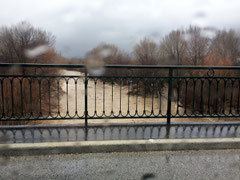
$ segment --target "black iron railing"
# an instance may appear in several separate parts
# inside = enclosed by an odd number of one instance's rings
[[[166,118],[169,126],[171,122],[171,118],[235,118],[239,117],[240,101],[240,67],[234,66],[223,67],[195,66],[137,66],[115,65],[104,66],[105,71],[100,75],[89,74],[89,69],[82,65],[65,65],[35,64],[9,64],[5,63],[0,65],[4,72],[0,77],[0,121],[52,120],[77,119],[81,119],[85,120],[85,127],[90,119],[103,119]],[[54,70],[58,68],[72,70],[79,74],[75,75],[46,75],[37,73],[33,74],[20,74],[9,73],[7,70],[13,67],[20,69],[27,68],[43,69],[46,68]]]

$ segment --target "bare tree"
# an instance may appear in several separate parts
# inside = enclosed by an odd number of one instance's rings
[[[228,31],[224,30],[220,30],[216,32],[216,36],[213,38],[210,49],[212,53],[216,55],[222,57],[220,58],[226,60],[230,59],[235,65],[237,62],[237,60],[240,56],[240,36],[235,30],[231,29]]]
[[[37,59],[32,58],[28,58],[26,55],[26,50],[35,48],[39,46],[44,45],[48,47],[48,48],[52,48],[55,42],[55,37],[49,33],[41,29],[33,27],[30,23],[24,21],[10,27],[5,27],[5,26],[0,28],[0,61],[2,62],[19,63],[36,62]]]
[[[209,48],[209,44],[210,40],[208,37],[203,36],[201,28],[196,26],[190,26],[189,29],[186,30],[185,35],[187,43],[187,59],[189,62],[190,63],[194,65],[198,65],[198,64],[203,62],[205,56],[208,52]]]
[[[153,65],[158,64],[160,55],[159,52],[159,48],[157,44],[153,41],[149,39],[145,38],[146,39],[141,40],[139,44],[136,45],[133,51],[133,52],[135,56],[137,61],[142,65]]]
[[[186,55],[186,51],[187,45],[185,40],[184,39],[184,32],[179,30],[174,30],[169,33],[169,34],[165,36],[161,42],[160,47],[161,60],[167,64],[176,64],[178,65],[183,64],[184,59]]]

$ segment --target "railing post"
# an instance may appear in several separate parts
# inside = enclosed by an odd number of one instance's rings
[[[167,135],[167,139],[169,136],[170,131],[171,117],[171,105],[172,99],[171,101],[172,97],[172,83],[173,69],[171,68],[169,68],[169,72],[168,83],[168,96],[167,111],[167,129],[166,127]]]
[[[84,111],[85,119],[85,140],[87,140],[88,130],[88,95],[87,90],[88,82],[87,69],[88,68],[84,67],[84,79],[85,77],[84,82],[85,88],[84,86],[85,92],[85,113]]]

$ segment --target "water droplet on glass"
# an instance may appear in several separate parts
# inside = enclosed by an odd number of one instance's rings
[[[97,59],[93,58],[95,59],[88,59],[86,60],[86,64],[87,70],[91,75],[98,76],[102,75],[104,72],[104,63],[101,59]]]
[[[210,39],[214,37],[216,35],[216,31],[214,29],[210,28],[205,28],[201,30],[201,36],[208,38],[210,38]]]
[[[154,142],[156,140],[152,139],[147,140],[150,142]]]
[[[33,58],[40,55],[45,53],[45,52],[49,50],[49,46],[45,45],[40,45],[42,46],[38,46],[34,48],[30,49],[26,49],[25,51],[25,55],[30,58]]]

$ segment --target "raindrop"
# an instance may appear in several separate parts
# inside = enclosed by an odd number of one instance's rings
[[[103,58],[107,57],[111,55],[111,49],[107,48],[103,49],[102,52],[101,50],[99,54],[101,58]]]
[[[212,28],[203,28],[205,29],[201,30],[201,36],[208,38],[210,38],[210,39],[214,37],[216,34],[214,29]]]
[[[186,41],[190,41],[191,39],[191,35],[188,33],[186,33],[182,35],[184,40]]]
[[[103,74],[104,72],[104,62],[100,59],[93,58],[95,59],[87,59],[86,62],[87,71],[92,75],[99,76]]]
[[[202,18],[206,17],[206,13],[203,11],[199,11],[193,16],[197,18]]]
[[[154,142],[156,140],[152,139],[147,140],[150,142]]]
[[[25,51],[25,55],[30,58],[33,58],[42,54],[49,50],[49,46],[45,45],[41,45],[34,48],[30,49],[28,49]]]

